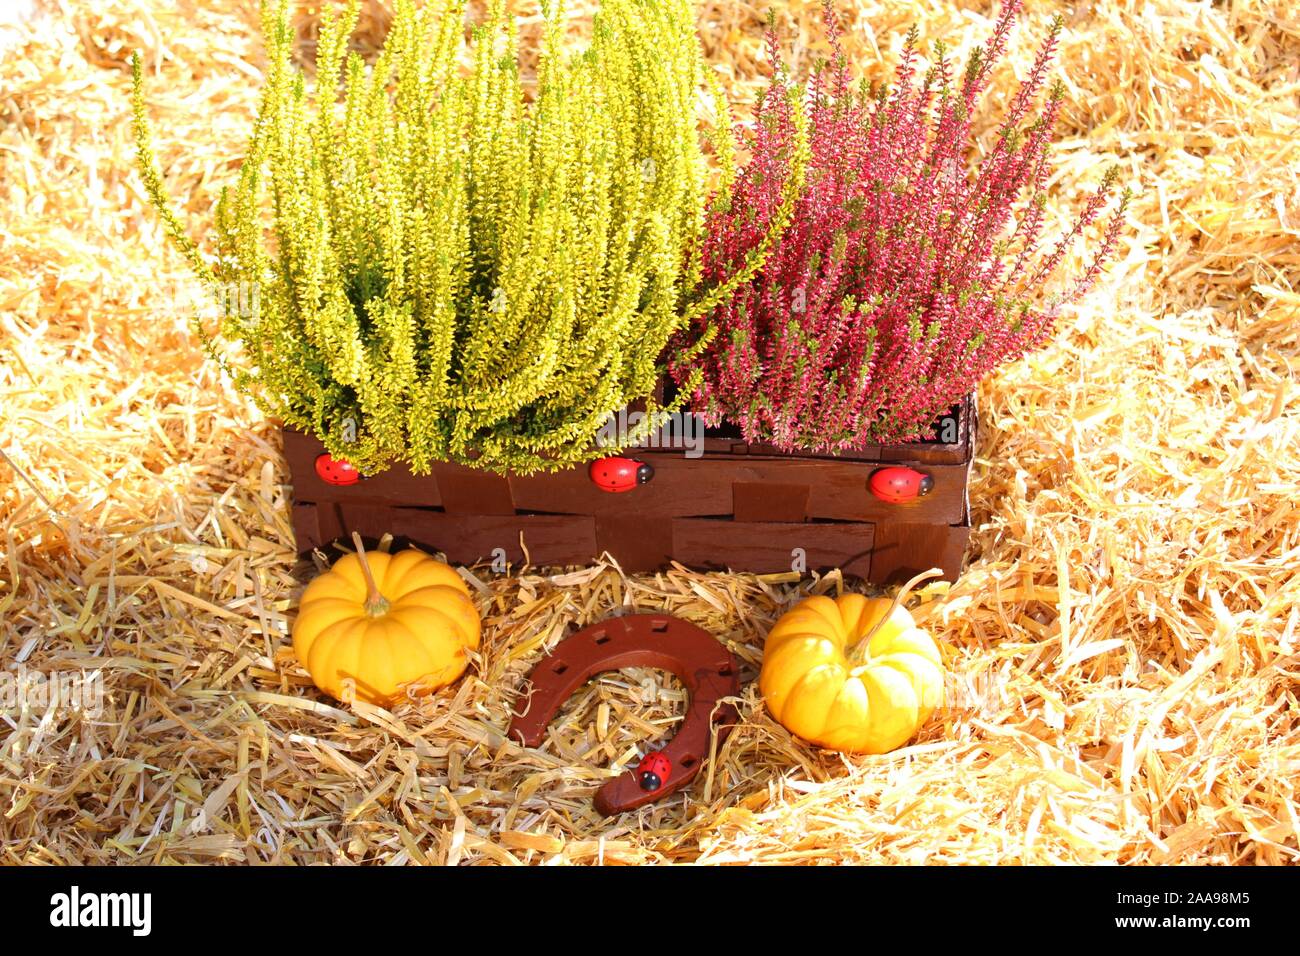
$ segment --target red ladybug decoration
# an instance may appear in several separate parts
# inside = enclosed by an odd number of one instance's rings
[[[896,466],[878,469],[871,474],[869,481],[869,489],[877,498],[892,504],[904,503],[929,494],[933,487],[933,477],[910,468]]]
[[[636,778],[641,788],[646,791],[653,791],[659,789],[671,771],[671,761],[661,752],[657,751],[646,754],[639,763],[636,772]]]
[[[330,484],[346,486],[356,484],[362,477],[355,467],[345,460],[336,458],[328,453],[323,453],[316,458],[314,464],[316,472],[320,478]]]
[[[650,464],[626,457],[614,456],[595,460],[590,465],[588,471],[590,479],[603,491],[617,493],[629,491],[650,481],[654,475],[654,469]]]

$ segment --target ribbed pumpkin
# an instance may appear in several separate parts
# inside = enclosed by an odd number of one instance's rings
[[[867,598],[859,594],[846,594],[836,599],[818,595],[805,599],[780,618],[767,637],[759,685],[771,714],[790,732],[816,745],[844,752],[879,754],[895,749],[910,739],[943,700],[943,672],[940,652],[931,637],[918,627],[898,599]]]
[[[401,698],[409,685],[432,691],[457,679],[467,667],[466,650],[479,647],[481,621],[460,576],[449,566],[417,550],[408,549],[392,555],[375,551],[367,555],[358,540],[358,553],[344,556],[327,572],[316,578],[304,592],[293,631],[293,649],[319,689],[340,700],[356,699],[385,706]]]

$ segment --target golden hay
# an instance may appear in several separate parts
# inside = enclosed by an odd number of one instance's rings
[[[467,678],[444,694],[387,712],[324,701],[285,649],[304,569],[294,570],[285,471],[274,430],[201,359],[184,312],[167,306],[182,263],[164,244],[131,167],[126,56],[144,51],[161,160],[189,215],[206,217],[215,187],[231,178],[263,63],[254,2],[147,4],[131,0],[39,0],[29,25],[0,25],[0,235],[0,519],[6,551],[0,570],[0,663],[45,674],[101,670],[108,694],[98,717],[23,711],[0,717],[0,860],[26,863],[238,862],[525,863],[758,862],[1295,863],[1298,843],[1300,546],[1300,298],[1295,279],[1300,261],[1300,18],[1289,1],[1100,0],[1078,5],[1061,44],[1069,92],[1059,182],[1093,182],[1102,159],[1118,160],[1139,191],[1122,256],[1096,294],[1064,320],[1055,345],[986,383],[972,495],[976,528],[968,572],[918,610],[949,653],[955,703],[910,746],[888,756],[847,759],[801,746],[765,715],[751,683],[743,691],[743,722],[688,792],[608,822],[591,811],[593,789],[648,741],[669,736],[683,709],[681,686],[651,670],[611,674],[574,696],[544,749],[526,752],[502,739],[523,673],[569,628],[626,608],[668,609],[713,630],[756,673],[766,628],[803,592],[841,587],[836,575],[813,583],[684,572],[628,578],[607,565],[577,572],[471,573],[486,621],[483,655]],[[886,76],[908,21],[968,44],[988,31],[990,5],[919,0],[840,0],[854,53],[870,76]],[[709,0],[699,16],[708,55],[737,96],[749,96],[758,77],[763,4]],[[819,52],[817,1],[772,3],[802,63]],[[368,17],[361,47],[382,36],[383,13]],[[1032,37],[1020,31],[1014,62],[1023,71]],[[1030,20],[1039,32],[1054,4],[1037,2]]]

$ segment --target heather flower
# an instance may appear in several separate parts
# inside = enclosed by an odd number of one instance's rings
[[[706,213],[708,171],[693,107],[705,71],[689,0],[602,0],[585,50],[568,49],[562,3],[542,1],[543,38],[535,87],[528,97],[517,63],[517,25],[504,0],[491,0],[465,43],[466,0],[396,0],[388,37],[372,65],[348,49],[362,0],[322,12],[314,81],[295,62],[290,0],[262,0],[268,70],[239,179],[216,207],[213,260],[171,211],[151,145],[141,65],[135,58],[133,110],[142,183],[165,228],[215,298],[231,287],[257,289],[256,310],[224,309],[219,337],[240,351],[227,368],[267,414],[319,437],[329,451],[370,475],[399,460],[421,474],[443,460],[501,472],[555,471],[610,452],[595,439],[612,412],[639,403],[653,422],[666,344],[698,314],[706,314],[760,266],[771,240],[749,234],[736,270],[701,285],[700,240]],[[783,119],[794,132],[795,161],[780,205],[764,212],[774,235],[790,217],[802,178],[802,113]],[[203,340],[218,361],[228,358],[203,327]],[[719,135],[714,148],[727,153],[727,136]]]
[[[1116,182],[1108,172],[1069,230],[1053,242],[1044,239],[1051,136],[1060,111],[1064,87],[1047,83],[1062,24],[1056,20],[1008,108],[992,148],[972,167],[973,119],[1023,4],[1008,0],[987,43],[972,55],[959,79],[945,50],[937,46],[933,65],[918,77],[917,34],[909,33],[893,89],[855,86],[840,44],[839,25],[829,3],[825,15],[833,55],[814,69],[804,93],[810,157],[795,214],[760,271],[693,327],[694,337],[710,341],[697,357],[670,365],[679,384],[696,375],[693,405],[713,425],[725,418],[740,427],[746,440],[770,442],[784,449],[840,449],[870,442],[929,437],[928,427],[995,367],[1046,343],[1059,306],[1085,293],[1115,252],[1128,192],[1113,210],[1090,262],[1057,301],[1043,304],[1043,288],[1104,211]],[[728,196],[712,204],[701,264],[705,280],[718,282],[750,257],[777,208],[790,170],[798,107],[771,30],[767,48],[777,68],[748,137],[751,160],[735,177]]]

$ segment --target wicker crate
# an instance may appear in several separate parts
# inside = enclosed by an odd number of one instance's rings
[[[414,476],[402,465],[351,486],[330,485],[316,474],[315,460],[325,449],[315,437],[285,429],[284,446],[294,488],[293,519],[299,550],[303,555],[356,531],[372,539],[387,533],[463,564],[503,559],[517,566],[526,556],[533,565],[582,565],[608,551],[626,571],[652,571],[675,561],[692,568],[766,572],[839,569],[877,584],[891,583],[934,566],[955,579],[970,535],[967,490],[977,423],[972,397],[953,409],[943,428],[954,441],[869,446],[836,455],[794,455],[710,433],[703,441],[703,456],[688,459],[681,450],[645,448],[625,453],[653,465],[654,480],[622,494],[601,491],[582,468],[531,476],[501,476],[453,464],[437,464],[429,476]],[[906,504],[888,504],[871,494],[867,480],[878,467],[909,465],[934,479],[931,493]]]

